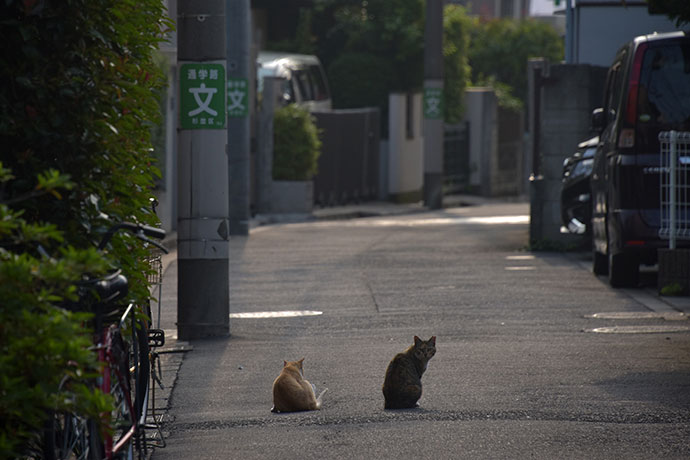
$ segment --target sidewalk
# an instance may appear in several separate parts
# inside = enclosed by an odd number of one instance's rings
[[[311,214],[284,214],[258,215],[252,219],[250,227],[255,228],[259,226],[269,224],[327,220],[347,219],[369,217],[396,215],[424,212],[429,210],[421,202],[413,203],[399,203],[376,201],[338,206],[315,208]],[[526,201],[526,199],[516,198],[503,198],[497,199],[471,195],[452,195],[443,197],[443,208],[449,208],[515,201]]]

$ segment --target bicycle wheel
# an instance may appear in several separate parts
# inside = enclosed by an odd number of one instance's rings
[[[45,429],[43,441],[43,460],[98,460],[102,458],[100,446],[100,439],[94,422],[74,414],[67,413],[53,412],[50,417]]]
[[[148,341],[148,326],[145,320],[139,319],[137,322],[137,327],[133,328],[133,332],[132,345],[130,353],[130,375],[133,380],[131,384],[134,393],[133,397],[135,412],[137,419],[137,426],[136,447],[138,451],[146,453],[147,448],[145,431],[149,404],[150,374],[150,361]]]

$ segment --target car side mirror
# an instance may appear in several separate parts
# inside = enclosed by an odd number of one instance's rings
[[[595,108],[592,113],[591,120],[591,126],[594,131],[601,132],[605,127],[607,121],[604,115],[604,108]]]

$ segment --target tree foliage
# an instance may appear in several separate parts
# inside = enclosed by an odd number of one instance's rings
[[[648,4],[648,9],[651,14],[666,14],[670,19],[675,21],[678,27],[690,23],[690,3],[686,0],[646,0]]]
[[[274,51],[278,51],[305,54],[314,54],[315,50],[315,38],[312,33],[313,11],[311,8],[300,8],[298,21],[295,36],[291,38],[277,41],[272,41],[267,44],[267,49]]]
[[[385,107],[394,76],[392,64],[389,59],[375,56],[371,54],[359,52],[346,52],[333,61],[328,68],[329,82],[333,91],[332,98],[334,106],[340,108]]]
[[[471,71],[468,60],[468,54],[470,31],[473,25],[473,20],[467,16],[464,8],[457,5],[447,5],[444,9],[443,23],[444,31],[443,46],[444,68],[444,120],[448,123],[457,123],[461,121],[464,113],[463,101],[465,88],[470,83]]]
[[[392,92],[407,92],[420,91],[423,84],[424,58],[424,32],[425,2],[418,0],[373,0],[365,1],[343,0],[317,0],[313,32],[317,36],[318,52],[327,69],[335,107],[348,108],[370,106],[380,107],[384,116],[387,112],[388,94]],[[444,14],[444,55],[445,119],[450,122],[458,122],[462,113],[462,94],[469,79],[467,56],[470,29],[472,22],[466,14],[464,8],[456,5],[447,5]]]
[[[557,62],[563,59],[564,51],[563,41],[550,25],[534,20],[515,21],[508,19],[497,19],[485,22],[476,22],[472,32],[469,51],[469,63],[472,70],[472,80],[474,84],[485,84],[497,87],[504,102],[510,105],[523,105],[527,96],[527,60],[532,57],[544,57],[553,62]],[[509,102],[514,97],[516,101]]]
[[[360,106],[380,106],[385,116],[388,93],[420,91],[423,83],[424,28],[425,2],[417,0],[316,0],[312,27],[318,54],[327,69],[335,106],[341,108]],[[563,58],[563,40],[549,25],[531,20],[518,21],[505,19],[484,22],[468,16],[464,8],[450,3],[444,10],[444,117],[447,122],[456,122],[462,117],[463,109],[462,105],[464,89],[469,84],[494,86],[503,106],[520,107],[524,102],[527,90],[526,71],[528,57],[545,57],[554,62]]]
[[[330,50],[339,54],[345,52],[366,53],[389,61],[394,75],[390,90],[402,92],[421,88],[423,75],[424,31],[425,4],[423,0],[321,0],[316,2],[316,8],[320,15],[330,15],[333,21],[331,29],[325,32],[328,37],[343,36],[338,42],[340,49]]]
[[[338,108],[367,107],[379,107],[384,115],[387,113],[388,93],[420,90],[423,82],[424,0],[315,0],[314,34],[318,37],[318,54],[326,68],[333,96],[334,106]]]
[[[92,353],[86,350],[92,336],[83,326],[88,317],[63,308],[66,300],[75,300],[74,283],[85,273],[98,274],[113,266],[121,267],[130,280],[135,301],[147,299],[145,249],[126,237],[115,241],[105,257],[93,249],[103,230],[122,219],[154,224],[158,221],[147,206],[157,172],[151,155],[150,124],[160,115],[155,91],[165,83],[151,55],[170,23],[165,18],[160,0],[7,0],[0,5],[2,52],[0,64],[0,238],[0,458],[20,456],[30,444],[48,409],[72,408],[92,415],[101,413],[108,401],[82,385],[98,366]],[[72,384],[59,385],[67,375]]]

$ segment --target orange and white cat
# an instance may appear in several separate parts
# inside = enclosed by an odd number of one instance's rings
[[[315,386],[305,379],[303,375],[303,365],[304,357],[298,361],[284,361],[283,369],[277,378],[273,381],[273,405],[272,412],[291,412],[300,411],[317,410],[321,408],[322,398],[327,389],[324,389],[318,397],[315,396]]]

